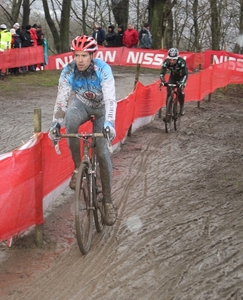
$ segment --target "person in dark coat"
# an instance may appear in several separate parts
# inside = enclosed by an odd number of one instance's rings
[[[123,25],[119,25],[117,30],[116,39],[116,45],[117,47],[121,47],[124,46],[123,43],[123,37],[124,29]]]
[[[97,42],[99,46],[100,45],[103,46],[104,45],[105,37],[105,33],[104,29],[102,29],[100,25],[101,24],[95,23],[94,30],[92,36]]]
[[[140,48],[144,48],[147,49],[151,48],[152,44],[152,35],[150,31],[150,25],[147,23],[145,23],[143,28],[140,30],[139,35]]]
[[[116,45],[116,34],[114,30],[115,26],[114,28],[114,25],[110,25],[109,27],[108,25],[108,31],[105,37],[106,42],[106,46],[109,47],[115,47]]]

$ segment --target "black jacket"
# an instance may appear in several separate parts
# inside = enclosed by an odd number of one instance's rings
[[[106,34],[105,38],[107,45],[105,46],[110,47],[115,47],[116,45],[116,33],[114,31],[114,26],[112,25],[107,28],[109,28],[111,28],[110,32],[109,29],[108,30],[107,34]]]

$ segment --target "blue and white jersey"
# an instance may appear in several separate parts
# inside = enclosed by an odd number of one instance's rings
[[[96,58],[93,59],[94,65],[94,72],[84,74],[77,69],[75,60],[65,66],[65,67],[62,71],[59,80],[58,92],[54,110],[53,121],[62,122],[68,107],[68,101],[72,91],[76,92],[74,96],[88,106],[95,108],[105,105],[106,113],[105,120],[115,123],[116,111],[117,103],[115,93],[115,83],[111,68],[107,63],[100,59]]]

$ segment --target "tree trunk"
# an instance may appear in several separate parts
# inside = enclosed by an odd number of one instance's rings
[[[193,51],[198,51],[202,50],[200,48],[199,36],[198,19],[198,0],[194,0],[193,5],[193,19],[194,35],[194,42]]]
[[[54,22],[51,17],[49,10],[48,4],[48,0],[42,0],[46,20],[52,34],[54,40],[54,44],[57,51],[57,53],[61,53],[61,49],[60,36]]]
[[[22,0],[14,0],[12,5],[12,9],[11,13],[12,19],[13,24],[17,22],[18,22],[18,20],[21,4],[22,6]]]
[[[115,19],[117,24],[119,25],[123,25],[125,30],[126,28],[128,23],[129,5],[129,0],[122,0],[119,2],[116,0],[111,0],[112,5],[112,9],[114,16]]]
[[[149,6],[148,4],[149,14],[149,20],[152,36],[153,34],[153,41],[152,48],[156,49],[165,48],[167,47],[167,43],[165,39],[165,36],[167,25],[168,20],[170,17],[173,6],[176,4],[176,0],[149,0]],[[171,44],[173,32],[173,27],[171,23],[172,18],[171,20],[170,18],[170,26],[168,29],[168,44]]]
[[[61,36],[60,43],[61,45],[60,50],[62,53],[65,52],[69,52],[70,50],[69,36],[70,22],[70,16],[71,4],[71,0],[63,0],[62,7],[61,19],[60,24],[60,28]]]
[[[23,17],[22,24],[25,29],[26,24],[27,25],[29,25],[30,8],[30,1],[28,0],[23,0]]]
[[[165,44],[167,49],[172,48],[173,46],[173,31],[174,33],[173,25],[174,25],[172,12],[171,12],[168,17],[168,24],[166,28],[166,33]]]
[[[217,5],[218,0],[210,0],[211,16],[211,24],[212,42],[212,50],[220,50],[220,33],[219,20],[218,5]]]

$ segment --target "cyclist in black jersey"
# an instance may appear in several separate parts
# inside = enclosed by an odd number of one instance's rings
[[[164,77],[168,69],[170,73],[170,76],[168,82],[168,83],[172,83],[174,84],[178,82],[179,82],[179,92],[180,110],[180,114],[183,115],[185,114],[184,105],[185,98],[184,89],[185,88],[188,77],[188,71],[186,62],[183,58],[179,56],[179,52],[177,48],[172,48],[168,50],[168,55],[167,57],[163,63],[160,74],[160,79],[162,84],[166,86],[166,82]],[[170,94],[170,87],[167,87],[167,100]]]

